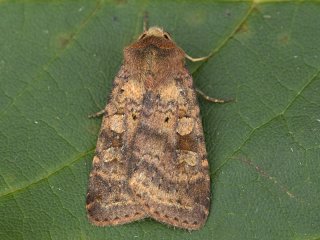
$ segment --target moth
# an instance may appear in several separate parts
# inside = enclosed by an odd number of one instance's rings
[[[185,57],[194,60],[202,60],[191,58],[173,41],[168,33],[158,27],[152,27],[142,33],[136,41],[124,49],[124,61],[115,79],[110,99],[104,110],[100,111],[97,115],[103,115],[103,119],[90,175],[86,204],[88,219],[96,226],[106,226],[123,224],[149,217],[163,223],[176,227],[195,231],[204,225],[209,214],[210,198],[210,181],[207,156],[203,131],[200,117],[200,113],[192,78],[185,66]]]

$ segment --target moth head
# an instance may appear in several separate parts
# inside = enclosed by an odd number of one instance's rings
[[[162,28],[154,26],[155,27],[152,27],[142,33],[138,39],[139,40],[144,39],[144,38],[152,36],[166,39],[172,41],[172,40],[169,33],[164,31]]]
[[[158,27],[152,27],[147,30],[143,32],[137,40],[137,41],[125,48],[124,52],[126,61],[130,61],[130,63],[135,62],[139,62],[138,59],[141,59],[142,62],[146,62],[147,60],[152,58],[153,60],[158,59],[155,61],[161,61],[166,64],[168,59],[172,61],[184,62],[185,53],[175,43],[171,38],[168,32],[165,32],[162,28]]]

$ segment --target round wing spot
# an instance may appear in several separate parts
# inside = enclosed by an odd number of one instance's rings
[[[178,163],[182,163],[184,162],[190,166],[195,166],[197,164],[198,160],[198,154],[194,152],[191,151],[181,150],[179,151],[178,152],[178,158],[177,156]]]
[[[125,131],[124,124],[124,115],[114,115],[109,118],[110,120],[110,129],[115,132],[118,133],[123,133]]]
[[[193,131],[194,127],[194,118],[184,117],[178,120],[177,132],[182,136],[190,134]]]
[[[120,148],[115,147],[111,147],[107,149],[102,152],[103,157],[103,161],[106,162],[110,162],[115,160],[120,161],[121,161],[121,152]]]
[[[100,162],[100,160],[98,156],[94,156],[93,161],[93,165],[98,165]]]

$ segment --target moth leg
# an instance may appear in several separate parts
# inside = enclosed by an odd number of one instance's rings
[[[106,114],[106,110],[104,109],[100,111],[89,115],[88,114],[88,118],[94,118],[101,117],[105,112]]]
[[[185,54],[185,57],[191,61],[194,62],[205,61],[209,59],[212,55],[213,54],[209,54],[208,56],[198,58],[194,58],[190,56],[187,54]]]
[[[209,96],[202,92],[201,90],[197,89],[196,88],[196,92],[206,100],[210,102],[217,103],[227,103],[232,102],[235,100],[233,99],[227,99],[229,100],[214,98]]]

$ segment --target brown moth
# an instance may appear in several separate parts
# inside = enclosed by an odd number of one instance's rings
[[[209,212],[210,200],[210,181],[205,143],[198,104],[192,78],[185,66],[185,58],[196,60],[189,57],[174,42],[168,34],[158,27],[153,27],[143,32],[137,41],[124,49],[124,61],[114,81],[114,85],[109,102],[103,111],[95,115],[104,114],[98,140],[89,182],[86,205],[89,220],[94,224],[100,226],[118,225],[149,217],[161,222],[177,227],[192,230],[200,229],[205,223]]]

